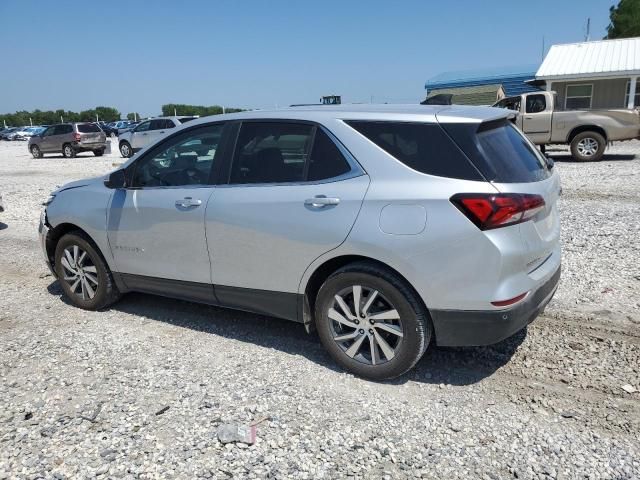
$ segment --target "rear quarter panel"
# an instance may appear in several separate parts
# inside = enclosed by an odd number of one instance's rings
[[[565,111],[554,111],[552,123],[552,142],[564,143],[568,142],[570,134],[575,128],[585,126],[596,126],[601,128],[607,133],[607,141],[626,140],[640,137],[640,112],[637,110],[617,109],[615,110]]]

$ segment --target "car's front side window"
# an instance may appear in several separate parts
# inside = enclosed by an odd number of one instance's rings
[[[136,188],[153,187],[170,187],[209,184],[210,174],[216,160],[216,156],[222,135],[224,124],[215,124],[198,128],[178,135],[168,140],[152,150],[134,164],[134,172],[132,182],[132,186]]]
[[[151,123],[152,122],[148,121],[140,124],[136,127],[134,131],[136,132],[140,132],[147,131],[150,129]]]

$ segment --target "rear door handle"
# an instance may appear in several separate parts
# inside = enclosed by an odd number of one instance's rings
[[[178,207],[186,208],[191,207],[196,207],[201,205],[202,204],[202,200],[198,199],[194,199],[191,197],[185,197],[184,199],[176,200],[175,205]]]
[[[306,199],[304,203],[306,206],[310,206],[316,208],[322,208],[322,207],[338,205],[340,203],[340,199],[335,197],[327,197],[323,195],[319,195],[309,199]]]

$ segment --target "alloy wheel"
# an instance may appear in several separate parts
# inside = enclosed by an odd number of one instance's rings
[[[40,154],[40,150],[39,150],[38,146],[35,145],[31,147],[32,156],[36,158],[39,158]]]
[[[123,144],[120,148],[121,153],[123,157],[129,157],[130,153],[130,150],[128,145],[127,144]]]
[[[71,147],[67,145],[67,146],[64,147],[64,155],[69,158],[72,157],[73,153],[73,151]]]
[[[95,295],[99,285],[97,270],[91,259],[85,251],[77,245],[72,245],[64,249],[61,260],[61,264],[63,268],[64,280],[68,285],[72,293],[76,294],[84,300],[91,300]]]
[[[589,137],[585,137],[579,141],[577,145],[577,149],[579,154],[585,157],[590,157],[596,154],[598,150],[599,146],[598,142],[593,138]]]
[[[333,305],[328,311],[333,339],[346,355],[355,360],[368,365],[379,365],[392,360],[398,352],[401,346],[403,338],[403,327],[399,313],[392,304],[380,291],[360,285],[355,285],[339,292],[335,295]]]

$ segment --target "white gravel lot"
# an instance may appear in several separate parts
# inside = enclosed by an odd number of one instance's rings
[[[110,171],[118,157],[83,154],[73,160],[55,156],[34,160],[22,142],[0,142],[0,188],[7,210],[0,215],[0,478],[74,478],[332,478],[640,479],[640,393],[624,391],[624,384],[640,389],[640,141],[631,141],[610,148],[603,162],[588,164],[570,162],[564,149],[550,151],[562,178],[563,277],[558,291],[546,312],[525,331],[497,345],[482,348],[430,349],[411,374],[393,382],[371,383],[338,370],[314,336],[305,335],[301,324],[141,294],[129,294],[107,311],[87,312],[68,305],[42,260],[36,234],[40,204],[57,184]],[[222,422],[248,423],[266,417],[258,426],[256,445],[221,444],[215,436]]]

